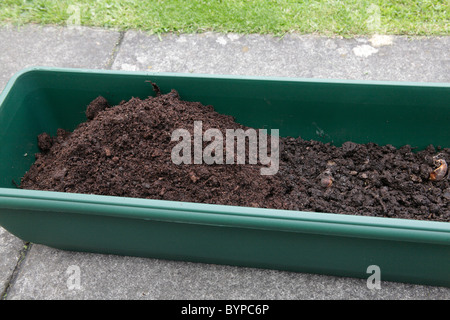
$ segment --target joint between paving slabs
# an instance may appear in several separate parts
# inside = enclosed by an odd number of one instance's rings
[[[124,31],[120,31],[118,39],[112,50],[110,57],[106,63],[105,68],[107,69],[111,69],[116,59],[121,46],[126,32]]]
[[[21,267],[28,254],[29,250],[31,249],[32,243],[28,242],[24,242],[24,244],[22,248],[19,252],[19,257],[15,267],[11,275],[3,292],[1,293],[0,300],[7,300],[8,294],[10,290],[13,286],[17,277],[17,276],[21,269]]]

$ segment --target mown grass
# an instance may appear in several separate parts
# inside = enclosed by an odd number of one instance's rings
[[[176,32],[181,33],[193,33],[206,31],[271,34],[280,35],[292,32],[350,36],[379,33],[386,34],[421,35],[448,35],[450,30],[450,21],[449,0],[395,0],[391,1],[383,0],[374,1],[364,0],[306,0],[300,1],[280,0],[127,0],[2,0],[0,4],[0,22],[4,24],[9,23],[20,25],[29,23],[65,25],[72,24],[112,28],[121,30],[138,29],[154,33]]]

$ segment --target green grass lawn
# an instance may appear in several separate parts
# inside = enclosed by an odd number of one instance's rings
[[[92,26],[114,28],[122,30],[139,29],[154,33],[178,32],[183,33],[202,32],[206,31],[271,34],[280,35],[292,32],[350,36],[380,33],[385,34],[430,35],[448,35],[450,30],[450,19],[449,0],[380,0],[376,1],[360,0],[305,0],[301,1],[281,0],[264,1],[256,0],[114,0],[0,0],[0,23],[11,23],[20,25],[28,23],[51,24],[78,24]]]

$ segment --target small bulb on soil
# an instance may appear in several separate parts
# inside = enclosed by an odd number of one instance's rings
[[[333,181],[332,177],[328,176],[324,176],[326,177],[322,177],[320,181],[321,186],[325,188],[331,187],[331,186],[333,182]]]
[[[431,172],[429,178],[432,181],[439,181],[443,179],[447,172],[447,168],[448,169],[446,161],[442,159],[437,159],[439,160],[435,160],[436,165],[438,165],[438,167]]]
[[[325,188],[330,188],[333,183],[333,178],[332,178],[330,169],[327,169],[319,176],[320,180],[320,185]]]

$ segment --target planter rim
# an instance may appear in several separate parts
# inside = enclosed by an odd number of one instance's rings
[[[282,231],[333,235],[364,238],[419,242],[450,245],[450,223],[445,222],[379,217],[361,216],[342,214],[284,210],[184,202],[86,194],[81,194],[47,191],[0,188],[0,209],[27,211],[43,211],[61,214],[68,213],[86,215],[109,216],[130,219],[136,219],[207,225],[211,225]]]
[[[292,82],[303,82],[328,84],[361,85],[379,85],[425,87],[450,87],[450,82],[426,82],[404,81],[382,80],[360,80],[332,78],[314,78],[292,77],[266,76],[235,75],[229,74],[216,74],[194,73],[164,72],[134,71],[100,69],[78,68],[49,67],[47,66],[31,66],[23,69],[15,73],[9,80],[0,96],[0,104],[2,96],[6,96],[13,85],[19,78],[31,73],[40,72],[53,72],[57,73],[62,72],[84,74],[110,75],[112,74],[125,76],[130,75],[150,76],[154,75],[165,77],[175,77],[193,78],[216,79],[247,80],[277,81]]]

